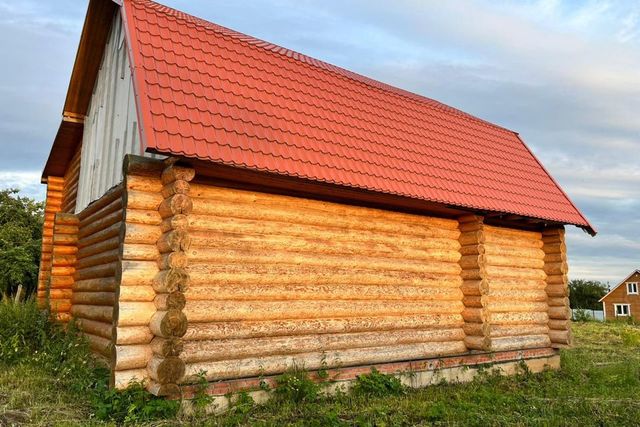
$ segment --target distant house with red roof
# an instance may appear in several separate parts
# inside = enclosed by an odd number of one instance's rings
[[[97,354],[112,368],[114,386],[124,387],[134,378],[145,380],[153,393],[170,396],[191,385],[203,371],[215,396],[256,386],[298,363],[310,370],[329,368],[345,382],[373,367],[386,372],[432,372],[441,360],[452,375],[491,359],[507,366],[523,359],[533,369],[558,365],[557,348],[571,343],[564,225],[575,225],[594,235],[594,229],[516,133],[437,102],[146,0],[91,0],[59,129],[41,179],[48,187],[39,296],[63,322],[74,316]],[[428,374],[417,376],[416,385],[427,384]]]
[[[599,300],[603,306],[604,316],[605,320],[612,320],[632,317],[636,319],[640,319],[640,296],[639,292],[640,284],[640,270],[635,270],[622,281],[611,289],[606,295]]]

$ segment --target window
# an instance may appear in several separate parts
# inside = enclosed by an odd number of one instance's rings
[[[621,316],[619,317],[625,316],[629,316],[630,310],[630,304],[614,304],[614,309],[616,317]]]
[[[630,294],[638,294],[638,283],[636,282],[628,282],[627,285],[627,293]]]

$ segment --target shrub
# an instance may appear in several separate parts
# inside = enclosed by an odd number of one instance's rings
[[[356,394],[371,396],[376,396],[399,395],[405,393],[405,388],[399,379],[394,376],[380,373],[377,369],[372,368],[371,373],[358,376],[353,387],[353,392]]]
[[[149,393],[145,388],[143,383],[137,382],[130,385],[127,389],[121,390],[110,389],[107,383],[103,382],[96,389],[92,400],[97,419],[114,421],[119,424],[122,423],[136,423],[161,419],[174,418],[178,412],[180,406],[180,402],[175,400],[169,400],[157,397]]]
[[[587,310],[583,309],[576,309],[573,314],[573,321],[580,322],[587,322],[596,320],[592,317],[592,316]]]
[[[283,400],[291,401],[296,403],[305,402],[310,402],[316,400],[320,389],[319,385],[312,380],[304,369],[294,366],[295,367],[277,378],[277,386],[275,389],[276,396]]]

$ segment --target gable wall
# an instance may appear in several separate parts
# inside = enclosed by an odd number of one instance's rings
[[[630,304],[630,313],[633,318],[640,319],[640,295],[629,295],[627,292],[626,282],[638,282],[640,287],[640,274],[636,273],[611,292],[603,301],[603,306],[606,312],[606,319],[611,320],[616,319],[614,307],[614,304]]]
[[[122,181],[122,163],[125,154],[131,153],[153,157],[158,156],[143,153],[140,141],[138,118],[131,71],[124,28],[119,13],[115,13],[111,30],[84,124],[81,159],[75,212],[80,212],[91,202],[98,199],[109,189]]]

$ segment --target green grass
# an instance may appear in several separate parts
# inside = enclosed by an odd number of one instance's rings
[[[196,416],[175,415],[163,420],[147,421],[147,425],[182,425],[186,424],[221,426],[244,425],[273,426],[353,426],[440,425],[488,426],[497,425],[569,425],[573,426],[612,425],[639,425],[640,415],[640,327],[626,324],[589,322],[574,324],[575,348],[562,351],[562,371],[533,374],[524,372],[516,377],[499,377],[488,371],[472,383],[457,385],[442,384],[419,390],[400,390],[396,384],[379,374],[365,378],[357,392],[329,397],[303,395],[288,398],[284,391],[264,406],[254,406],[249,396],[242,396],[234,407],[217,417],[200,414]],[[46,369],[31,363],[3,366],[0,360],[0,425],[16,422],[38,425],[109,425],[96,420],[96,405],[92,397],[93,389],[83,394],[61,384]],[[285,376],[282,380],[283,387],[309,387],[302,378],[293,379]],[[134,421],[142,418],[131,416]]]

